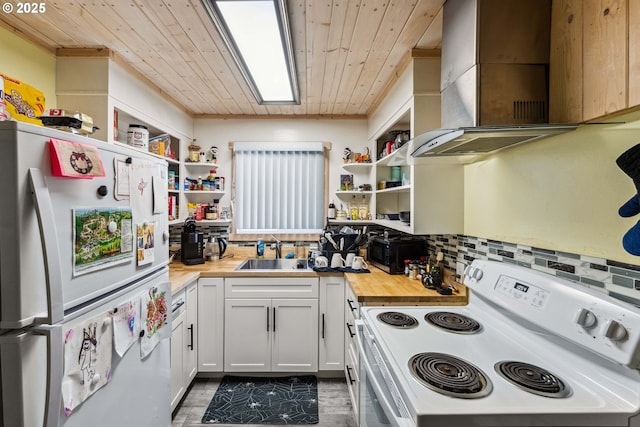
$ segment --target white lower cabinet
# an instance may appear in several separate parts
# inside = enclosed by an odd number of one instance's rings
[[[224,323],[224,278],[200,278],[198,281],[198,372],[219,372],[223,371],[223,367]]]
[[[225,278],[225,295],[224,350],[224,372],[316,372],[318,368],[318,279],[293,277],[281,278]],[[267,298],[274,295],[279,295],[279,298]]]
[[[343,371],[345,358],[344,344],[345,312],[343,307],[343,303],[345,296],[345,281],[344,276],[320,276],[319,295],[319,359],[318,370]]]
[[[197,360],[197,328],[198,298],[196,281],[195,281],[173,296],[172,311],[172,332],[170,344],[171,409],[174,410],[198,371]]]

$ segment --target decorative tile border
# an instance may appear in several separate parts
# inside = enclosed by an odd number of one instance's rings
[[[606,293],[615,298],[631,303],[640,307],[640,265],[628,264],[606,259],[582,255],[477,237],[461,235],[433,235],[427,237],[427,242],[430,252],[442,251],[444,255],[444,264],[449,268],[455,271],[459,280],[463,276],[465,267],[475,259],[494,260],[515,264],[561,277],[601,292]]]

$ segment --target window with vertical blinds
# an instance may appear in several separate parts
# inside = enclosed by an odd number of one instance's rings
[[[247,142],[235,142],[234,146],[235,156],[235,209],[236,233],[254,234],[273,233],[319,233],[324,225],[324,159],[323,144],[310,142],[299,143]]]

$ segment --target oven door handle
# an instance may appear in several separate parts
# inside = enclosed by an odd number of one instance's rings
[[[379,402],[383,407],[388,409],[385,413],[389,419],[390,423],[395,427],[415,427],[410,418],[401,416],[403,414],[398,415],[396,414],[401,412],[397,407],[396,402],[390,403],[383,391],[378,378],[373,375],[373,370],[362,349],[364,348],[361,334],[364,333],[360,327],[357,332],[356,337],[360,352],[360,363],[364,364],[368,378],[375,392]]]

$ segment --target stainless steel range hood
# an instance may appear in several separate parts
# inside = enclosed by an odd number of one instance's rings
[[[532,141],[567,132],[577,128],[577,124],[541,124],[539,125],[498,126],[464,127],[456,129],[440,129],[424,133],[414,138],[413,145],[419,147],[411,153],[411,157],[446,156],[475,155],[488,154],[514,145]]]
[[[441,128],[415,137],[412,142],[414,148],[411,157],[478,155],[486,154],[518,144],[529,142],[576,129],[578,124],[548,124],[548,79],[550,36],[551,0],[447,0],[443,7],[443,25],[441,71]]]

